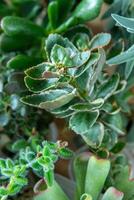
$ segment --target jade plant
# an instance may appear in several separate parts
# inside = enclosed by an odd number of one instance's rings
[[[0,135],[2,142],[0,142],[0,200],[12,199],[21,200],[25,199],[42,200],[115,200],[134,200],[134,182],[131,178],[129,167],[129,160],[122,151],[127,144],[129,134],[133,139],[133,104],[130,103],[133,97],[134,48],[133,45],[134,24],[133,13],[134,5],[132,0],[80,0],[43,0],[2,0],[0,3],[0,17],[1,21],[0,34]],[[55,129],[50,133],[51,121],[55,124],[56,118],[65,121],[67,129],[73,132],[74,138],[79,139],[80,144],[75,145],[74,151],[68,147],[72,140],[68,137],[69,145]],[[103,4],[108,4],[108,9],[102,16],[100,20],[107,20],[105,29],[95,35],[87,22],[96,19],[99,15]],[[71,159],[69,166],[69,172],[71,179],[61,176],[57,170],[58,161],[63,162],[63,159]],[[76,147],[82,147],[77,152]]]

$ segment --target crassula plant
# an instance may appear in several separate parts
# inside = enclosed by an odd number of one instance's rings
[[[12,199],[21,200],[25,199],[44,200],[134,200],[134,182],[131,178],[129,167],[129,160],[122,151],[128,141],[128,136],[133,139],[133,103],[131,102],[133,95],[134,50],[133,43],[134,24],[133,15],[133,11],[134,5],[132,0],[80,0],[50,0],[46,1],[26,0],[2,0],[0,3],[0,16],[1,20],[0,37],[0,131],[1,135],[0,150],[0,200]],[[86,22],[90,21],[98,17],[102,7],[105,3],[110,6],[102,16],[101,20],[108,19],[105,23],[105,29],[99,33],[95,34]],[[58,134],[55,123],[57,122],[57,118],[61,122],[65,121],[67,129],[72,131],[76,141],[66,137],[69,142],[63,140],[63,135]],[[61,176],[57,170],[57,165],[60,159],[63,163],[63,159],[71,159],[69,166],[69,172],[71,179]],[[70,145],[73,141],[75,144],[71,150]],[[51,129],[54,129],[50,135]],[[53,121],[54,127],[51,126]]]

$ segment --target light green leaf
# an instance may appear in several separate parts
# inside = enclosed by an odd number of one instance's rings
[[[50,187],[49,187],[45,190],[34,196],[34,200],[45,200],[43,199],[48,200],[69,200],[69,199],[58,184],[58,183],[54,181],[53,185]]]
[[[102,200],[118,200],[116,199],[121,200],[122,200],[124,195],[124,194],[113,187],[111,187],[108,189],[107,190],[104,195],[103,194]]]
[[[133,179],[130,179],[129,177],[130,171],[129,166],[125,166],[127,167],[123,167],[121,172],[120,173],[116,175],[115,179],[115,183],[114,185],[116,188],[124,193],[124,197],[123,200],[127,200],[132,198],[134,195],[134,183]]]
[[[91,195],[85,193],[85,194],[82,195],[80,199],[81,200],[92,200],[92,199]]]
[[[73,168],[76,182],[76,199],[80,199],[81,195],[85,192],[85,181],[87,166],[89,158],[90,155],[85,153],[81,154],[80,154],[75,157],[73,164]],[[82,177],[81,175],[82,173]]]
[[[97,200],[104,186],[104,184],[108,175],[110,168],[110,164],[109,160],[99,159],[93,156],[89,159],[89,160],[88,164],[86,177],[85,184],[85,191],[86,193],[91,195],[93,199],[93,200]]]

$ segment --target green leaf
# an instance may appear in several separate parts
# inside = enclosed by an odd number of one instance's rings
[[[49,156],[47,157],[51,156],[51,150],[50,149],[46,144],[43,149],[43,156]]]
[[[43,92],[51,88],[55,87],[57,82],[58,82],[58,79],[57,78],[53,78],[41,80],[35,80],[27,76],[26,76],[24,80],[25,82],[26,87],[30,90],[29,91],[36,93]]]
[[[81,196],[85,191],[85,181],[87,166],[89,158],[90,155],[86,153],[82,153],[84,154],[80,154],[75,157],[73,164],[73,168],[76,182],[76,192],[75,192],[77,200],[78,198],[79,200]]]
[[[11,170],[14,166],[14,162],[10,159],[6,159],[6,167],[10,169],[11,167]]]
[[[99,111],[91,111],[93,112],[87,111],[80,111],[82,112],[77,112],[73,114],[71,118],[70,117],[69,125],[72,130],[78,134],[82,135],[86,133],[93,125],[96,121],[99,115]]]
[[[81,51],[89,50],[89,38],[88,34],[84,33],[76,33],[74,37],[73,38],[73,42],[77,48]]]
[[[92,50],[104,47],[104,46],[108,45],[111,39],[111,35],[107,33],[102,33],[95,35],[90,42],[90,44],[89,45]]]
[[[0,168],[6,168],[6,161],[4,159],[0,158]]]
[[[104,186],[104,184],[108,175],[110,168],[110,164],[109,160],[99,159],[93,156],[89,159],[87,170],[85,182],[85,191],[86,193],[91,195],[93,199],[93,200],[97,200]]]
[[[45,175],[45,179],[47,183],[48,187],[52,187],[54,180],[54,174],[53,170],[49,170],[48,172],[45,172],[44,177]]]
[[[99,60],[96,67],[93,69],[93,71],[90,76],[91,76],[89,81],[89,85],[90,95],[92,93],[94,86],[94,85],[98,79],[98,78],[100,75],[104,66],[106,58],[105,51],[104,50],[100,48],[99,50],[99,54],[100,54]]]
[[[124,193],[124,197],[123,200],[127,200],[132,198],[134,195],[134,181],[130,179],[129,180],[129,175],[130,171],[128,166],[124,167],[123,167],[121,172],[120,173],[116,175],[115,179],[115,183],[114,186],[119,190]]]
[[[26,104],[37,107],[44,109],[49,110],[49,111],[60,107],[66,104],[72,100],[75,96],[76,91],[75,90],[67,89],[57,89],[55,90],[50,90],[46,92],[39,94],[30,95],[22,98],[21,101]]]
[[[51,25],[51,26],[53,29],[57,27],[58,20],[57,22],[58,18],[58,2],[57,1],[53,1],[49,3],[48,6],[47,11],[48,9],[48,15],[49,21]]]
[[[117,133],[121,135],[124,135],[125,134],[125,130],[123,129],[125,129],[123,121],[123,117],[122,117],[121,113],[116,113],[118,114],[111,115],[107,116],[109,115],[106,116],[105,122],[104,122],[106,126],[110,128]]]
[[[55,44],[56,44],[65,48],[70,48],[74,53],[78,53],[78,52],[77,48],[73,45],[74,44],[67,39],[68,38],[63,38],[61,35],[57,34],[50,34],[47,39],[46,42],[45,48],[47,53],[48,59],[50,58],[51,51]]]
[[[104,127],[102,123],[96,123],[90,128],[89,129],[83,136],[82,134],[82,136],[85,142],[90,146],[94,148],[98,148],[101,144],[103,140],[104,134]]]
[[[72,15],[72,17],[74,17],[78,19],[79,23],[83,23],[83,22],[92,20],[98,16],[100,12],[103,1],[101,0],[94,0],[94,2],[91,0],[82,0],[77,6],[73,12]]]
[[[79,67],[85,63],[89,58],[90,56],[90,51],[86,51],[81,53],[76,54],[69,48],[65,48],[56,44],[55,44],[52,49],[51,52],[50,58],[51,58],[52,63],[60,66],[61,68],[61,66],[66,67]]]
[[[56,181],[54,181],[53,185],[50,187],[49,187],[45,190],[39,193],[38,195],[34,196],[34,200],[45,200],[43,199],[48,200],[69,200],[69,199],[63,191]]]
[[[9,36],[14,36],[18,35],[25,36],[32,36],[36,38],[37,37],[42,37],[44,36],[44,32],[43,28],[37,25],[32,22],[22,18],[13,16],[6,16],[8,17],[4,17],[1,22],[1,26],[5,33]]]
[[[58,152],[61,157],[67,159],[71,158],[73,155],[73,153],[70,149],[66,148],[60,148]]]
[[[16,178],[15,179],[16,183],[21,186],[24,186],[28,184],[28,182],[27,178],[22,177],[18,177]]]
[[[107,59],[107,64],[110,65],[116,65],[124,63],[129,61],[134,60],[133,56],[134,54],[134,45],[132,46],[126,51],[125,51],[118,55],[108,60]]]
[[[85,193],[85,194],[82,195],[80,199],[81,200],[92,200],[92,199],[91,195]]]
[[[9,114],[5,112],[0,112],[0,127],[6,126],[8,124],[9,120]]]
[[[108,189],[107,190],[104,195],[103,194],[102,200],[118,200],[116,199],[121,200],[122,200],[124,195],[122,195],[124,194],[113,187],[111,187]]]
[[[15,183],[13,185],[12,184],[8,190],[9,194],[12,195],[16,195],[19,191],[20,193],[20,191],[22,187],[22,186],[19,185]]]
[[[8,192],[6,188],[4,187],[0,187],[0,197],[3,196],[9,195],[8,194]]]
[[[71,106],[70,105],[70,109],[74,110],[75,111],[85,111],[83,110],[87,111],[91,111],[95,110],[99,108],[103,105],[104,101],[103,99],[95,99],[97,100],[87,103],[77,103]]]
[[[27,145],[27,143],[25,139],[21,139],[17,140],[17,141],[13,143],[12,148],[13,151],[16,152],[20,150],[25,148]]]
[[[72,8],[75,2],[75,0],[63,0],[65,1],[61,0],[56,0],[58,3],[58,23],[59,25],[65,20],[69,13],[69,12]]]
[[[92,31],[88,28],[90,27],[85,26],[87,25],[82,24],[78,25],[77,25],[71,28],[64,33],[65,38],[66,37],[70,40],[71,40],[76,37],[74,36],[77,34],[82,34],[80,33],[84,34],[83,33],[88,35],[89,38],[93,37],[92,36]]]
[[[96,93],[97,98],[104,98],[104,100],[108,99],[111,95],[113,95],[117,88],[119,83],[119,76],[120,75],[116,74],[111,76],[109,80],[100,85]]]
[[[121,26],[122,26],[127,29],[127,31],[131,30],[134,31],[134,19],[132,18],[127,18],[116,14],[112,14],[112,16],[117,23]]]
[[[134,67],[134,60],[130,60],[132,61],[128,61],[126,64],[125,69],[125,79],[128,79],[130,76]]]
[[[50,63],[45,62],[43,63],[42,63],[36,66],[30,68],[25,71],[25,74],[31,78],[37,80],[41,80],[49,78],[54,78],[58,77],[59,74],[56,72],[56,70],[55,66]]]
[[[41,59],[35,57],[23,55],[18,55],[14,57],[7,62],[7,67],[17,70],[24,70],[30,67],[32,67],[32,66],[37,64],[41,62]]]
[[[80,76],[89,68],[90,68],[95,64],[96,64],[100,57],[100,54],[96,53],[91,53],[90,57],[86,64],[81,66],[82,67],[80,67],[76,69],[75,68],[74,74],[75,77],[79,77]],[[71,71],[72,75],[71,73],[72,76],[73,74]],[[91,75],[90,72],[89,75]]]
[[[32,44],[34,44],[33,38],[26,37],[22,37],[19,35],[13,37],[11,36],[7,36],[7,35],[3,33],[3,34],[0,35],[0,49],[5,52],[9,52],[22,50],[26,50],[30,48]]]

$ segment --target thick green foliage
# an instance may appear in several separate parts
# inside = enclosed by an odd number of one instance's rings
[[[25,186],[31,186],[34,190],[35,194],[30,194],[30,198],[37,200],[114,200],[132,200],[134,197],[134,181],[129,179],[129,171],[128,164],[124,156],[117,154],[125,147],[126,137],[126,132],[133,142],[133,117],[131,117],[134,106],[129,104],[129,100],[133,97],[133,92],[131,89],[134,84],[133,76],[134,74],[134,61],[133,57],[134,53],[133,39],[134,29],[134,4],[132,0],[63,0],[50,0],[46,1],[28,0],[1,0],[0,5],[0,16],[1,20],[0,39],[0,131],[2,138],[0,144],[0,153],[4,157],[0,159],[0,199],[3,200],[10,198],[15,199],[27,199],[23,196],[25,193]],[[72,131],[76,133],[81,144],[85,147],[87,152],[80,155],[75,155],[73,162],[74,173],[75,179],[72,181],[54,174],[55,164],[59,158],[68,159],[74,155],[72,151],[67,148],[67,142],[55,141],[57,134],[55,130],[47,138],[56,142],[48,142],[46,139],[46,134],[50,133],[51,126],[50,123],[54,117],[64,118]],[[102,19],[107,19],[107,25],[104,32],[93,35],[92,30],[83,24],[98,17],[104,2],[110,4]],[[93,155],[89,155],[88,148]]]

